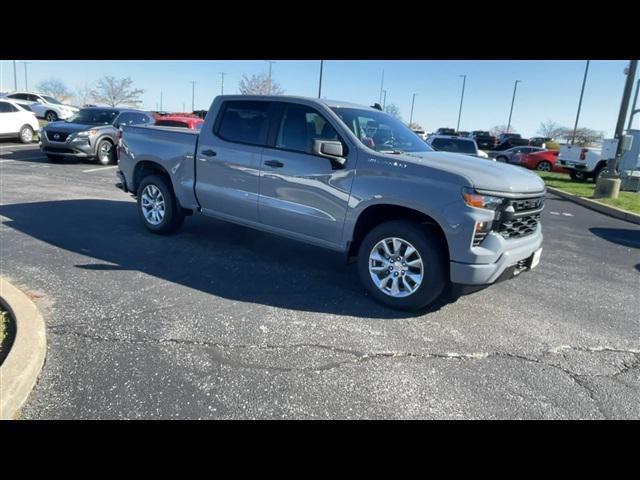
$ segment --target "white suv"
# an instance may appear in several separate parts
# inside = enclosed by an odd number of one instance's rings
[[[21,105],[29,107],[35,114],[39,118],[43,118],[50,122],[56,121],[60,119],[67,119],[77,112],[79,109],[73,106],[64,104],[50,96],[33,93],[23,92],[15,92],[7,94],[3,97]]]
[[[33,141],[34,133],[39,130],[39,123],[33,112],[25,109],[17,103],[4,99],[0,99],[0,138],[19,138],[22,143],[30,143]]]

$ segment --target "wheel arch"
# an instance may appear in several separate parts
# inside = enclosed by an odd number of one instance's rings
[[[449,247],[446,235],[443,229],[436,219],[425,213],[407,206],[386,203],[371,205],[365,208],[358,216],[354,226],[348,248],[348,258],[356,257],[362,241],[369,231],[379,225],[388,221],[404,219],[414,221],[423,225],[433,232],[449,258]]]
[[[137,190],[141,182],[146,176],[153,175],[159,175],[167,178],[170,187],[173,189],[172,179],[167,170],[160,164],[151,160],[139,160],[134,167],[131,189],[133,193],[137,193]]]

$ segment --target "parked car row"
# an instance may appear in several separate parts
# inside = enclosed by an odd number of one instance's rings
[[[45,119],[50,122],[56,121],[60,119],[66,119],[70,117],[80,109],[71,105],[64,104],[51,96],[36,93],[22,92],[13,92],[4,95],[2,98],[10,100],[32,111],[39,118]]]
[[[0,138],[14,138],[18,139],[23,143],[31,143],[34,138],[34,134],[40,130],[39,123],[34,112],[15,102],[5,98],[0,98]]]

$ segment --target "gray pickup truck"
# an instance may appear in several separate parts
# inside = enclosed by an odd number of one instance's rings
[[[357,260],[360,277],[366,289],[375,299],[392,308],[411,310],[423,309],[440,298],[447,287],[463,285],[475,288],[510,278],[535,267],[539,262],[542,240],[540,220],[546,189],[539,177],[521,168],[459,154],[435,152],[404,124],[377,109],[341,102],[289,96],[217,96],[213,102],[200,132],[164,127],[123,126],[118,148],[119,187],[135,196],[141,220],[149,230],[160,234],[176,230],[193,211],[345,253],[347,258]]]

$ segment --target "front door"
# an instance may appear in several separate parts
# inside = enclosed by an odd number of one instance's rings
[[[277,129],[272,129],[271,143],[263,150],[260,176],[259,216],[262,223],[321,244],[332,244],[337,246],[341,243],[342,231],[354,176],[355,157],[349,158],[343,168],[330,159],[313,153],[314,140],[319,139],[341,141],[335,127],[313,108],[295,103],[281,103]]]

